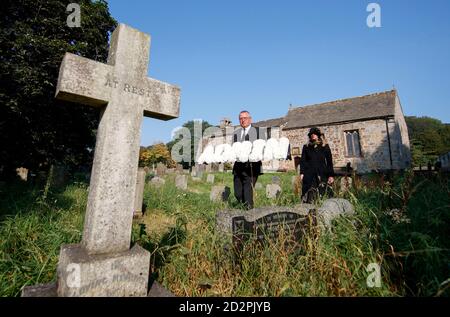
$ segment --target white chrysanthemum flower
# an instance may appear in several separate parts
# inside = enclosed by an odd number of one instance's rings
[[[281,137],[278,142],[278,146],[277,150],[274,154],[274,158],[280,160],[285,160],[288,154],[289,146],[289,140],[285,137]]]
[[[245,141],[243,142],[242,143],[242,148],[241,146],[240,151],[237,156],[237,157],[240,162],[246,162],[249,160],[249,156],[251,152],[252,148],[252,143],[249,141]]]
[[[264,149],[263,160],[265,161],[269,161],[274,159],[274,154],[275,156],[276,151],[278,151],[278,142],[276,139],[272,138],[268,139],[270,140],[267,140],[266,145]]]
[[[266,141],[261,139],[260,139],[253,141],[253,145],[251,153],[249,156],[249,161],[251,162],[255,162],[262,161],[263,159],[263,154],[264,148],[266,144]]]

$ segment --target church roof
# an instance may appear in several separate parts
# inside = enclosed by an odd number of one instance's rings
[[[285,117],[258,122],[253,125],[258,126],[276,126],[285,123],[284,129],[289,129],[316,126],[321,126],[329,124],[353,121],[360,121],[369,119],[382,118],[394,116],[395,112],[395,108],[396,90],[392,90],[368,95],[338,100],[317,104],[300,107],[291,108]]]
[[[253,126],[258,127],[278,127],[286,123],[286,117],[280,117],[282,118],[278,118],[261,121],[253,123],[252,124]]]

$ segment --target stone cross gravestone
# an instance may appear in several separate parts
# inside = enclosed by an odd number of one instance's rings
[[[147,77],[150,43],[150,36],[121,23],[112,34],[107,65],[69,53],[65,55],[60,68],[56,98],[90,105],[101,109],[101,115],[98,131],[82,240],[81,244],[71,245],[63,245],[61,248],[57,273],[57,296],[147,296],[150,253],[137,245],[130,249],[131,233],[140,143],[140,129],[143,115],[168,121],[179,116],[180,88]]]

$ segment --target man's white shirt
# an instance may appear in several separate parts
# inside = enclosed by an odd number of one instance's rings
[[[248,127],[244,129],[245,128],[242,128],[241,139],[242,140],[244,140],[244,138],[248,133],[252,126],[250,124]]]

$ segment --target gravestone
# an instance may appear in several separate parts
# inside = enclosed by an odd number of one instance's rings
[[[315,210],[313,205],[307,204],[302,204],[292,207],[284,207],[280,206],[255,208],[248,211],[238,210],[227,210],[216,212],[216,231],[223,242],[228,243],[232,242],[235,247],[240,250],[243,242],[250,240],[261,242],[265,242],[268,240],[276,240],[281,233],[288,241],[296,243],[300,241],[307,230],[316,225],[315,218]]]
[[[220,163],[218,167],[218,171],[222,173],[224,172],[224,163]]]
[[[204,164],[200,164],[196,165],[196,170],[197,172],[201,172],[202,173],[206,171],[206,166],[208,165]]]
[[[156,175],[160,176],[164,176],[166,173],[167,168],[166,168],[165,164],[161,163],[158,163],[156,169]]]
[[[192,180],[196,182],[198,182],[202,181],[202,178],[200,177],[192,177]]]
[[[214,178],[215,178],[214,174],[208,174],[207,177],[207,182],[210,183],[214,183]]]
[[[51,166],[51,186],[54,188],[60,188],[66,186],[69,181],[70,177],[69,173],[66,167],[57,164]]]
[[[219,163],[213,163],[211,168],[212,172],[219,172]]]
[[[212,171],[212,164],[208,164],[207,166],[206,164],[205,171],[207,173],[211,173]]]
[[[174,168],[167,168],[166,171],[166,173],[170,175],[170,174],[174,174],[176,171],[176,169]]]
[[[218,201],[227,201],[229,196],[230,196],[230,189],[228,186],[220,185],[218,186],[213,186],[210,193],[210,200],[213,201],[217,202]]]
[[[176,172],[180,174],[183,173],[183,165],[181,164],[177,164],[176,167]]]
[[[274,199],[279,197],[280,196],[282,191],[281,187],[277,184],[268,184],[266,187],[266,197],[270,199]]]
[[[352,188],[353,180],[351,177],[345,176],[341,178],[340,183],[340,189],[341,193],[345,193],[349,191]]]
[[[175,179],[175,186],[180,189],[185,190],[187,190],[187,176],[185,175],[177,175]]]
[[[352,204],[348,200],[339,198],[332,198],[324,201],[321,207],[317,209],[317,216],[319,224],[325,228],[330,229],[332,225],[332,221],[337,218],[341,216],[351,216],[355,214],[355,210]]]
[[[161,187],[165,184],[165,180],[163,178],[156,176],[154,177],[150,180],[150,184],[157,188]]]
[[[293,191],[294,195],[298,196],[300,193],[301,187],[301,183],[300,176],[298,175],[293,175],[291,179],[291,184]]]
[[[134,216],[142,216],[143,214],[143,196],[145,184],[145,180],[146,174],[145,170],[142,168],[138,168],[136,186],[134,209]]]
[[[257,182],[255,184],[255,189],[258,190],[263,189],[263,185],[261,183]]]
[[[112,34],[107,65],[69,53],[65,54],[60,69],[57,88],[56,98],[69,101],[74,101],[96,107],[101,108],[101,116],[97,132],[97,138],[82,240],[80,244],[65,245],[61,247],[57,272],[57,296],[146,296],[148,291],[150,253],[136,244],[130,249],[132,222],[136,188],[140,143],[140,131],[143,115],[164,120],[172,119],[178,117],[180,92],[179,88],[147,77],[150,42],[150,36],[121,23]]]
[[[272,176],[272,184],[282,185],[281,184],[281,180],[279,176]]]

